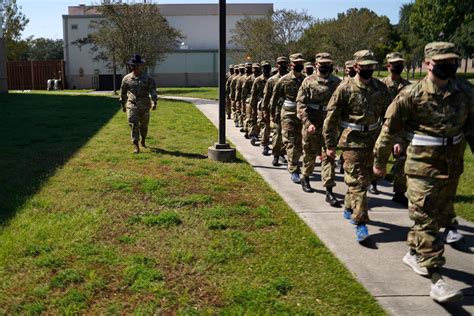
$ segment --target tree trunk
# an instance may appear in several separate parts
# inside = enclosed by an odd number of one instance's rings
[[[466,55],[464,69],[464,73],[467,73],[468,57]]]

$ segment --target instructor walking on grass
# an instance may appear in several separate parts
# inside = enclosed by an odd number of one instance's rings
[[[145,62],[140,55],[134,55],[129,62],[131,72],[124,77],[121,84],[121,94],[120,101],[123,111],[127,113],[128,122],[131,128],[131,136],[134,147],[134,153],[138,154],[140,152],[139,141],[143,147],[146,148],[146,139],[150,115],[150,107],[156,111],[157,101],[156,84],[152,78],[143,72],[143,66]],[[153,103],[151,106],[150,97]]]

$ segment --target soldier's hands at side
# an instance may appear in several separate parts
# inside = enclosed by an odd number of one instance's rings
[[[316,132],[316,128],[312,123],[307,129],[308,133],[313,134]]]
[[[380,168],[376,166],[373,166],[373,172],[375,176],[382,178],[385,176],[386,172],[386,168]]]
[[[326,149],[326,155],[330,158],[334,160],[336,156],[336,152],[335,149]]]
[[[400,144],[395,144],[393,147],[393,152],[394,156],[399,156],[402,152],[402,148]]]

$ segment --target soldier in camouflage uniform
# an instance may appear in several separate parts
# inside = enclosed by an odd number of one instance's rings
[[[323,185],[326,189],[326,200],[332,207],[341,207],[339,202],[333,193],[333,188],[336,184],[335,179],[335,160],[326,156],[324,141],[322,135],[322,128],[327,109],[327,105],[333,93],[341,81],[339,78],[331,74],[333,66],[333,62],[329,53],[320,53],[316,55],[317,72],[304,80],[299,90],[297,99],[298,115],[302,122],[303,156],[302,178],[301,183],[304,192],[312,192],[309,176],[313,173],[317,156],[322,154],[321,169],[321,176]]]
[[[273,107],[272,99],[274,88],[279,79],[288,73],[287,66],[288,68],[288,61],[287,57],[281,56],[276,59],[278,72],[269,79],[265,85],[263,102],[262,107],[262,114],[266,123],[272,130],[272,153],[273,157],[272,166],[279,166],[279,160],[281,159],[283,163],[287,162],[283,154],[283,149],[281,127],[281,118],[279,109],[282,107],[277,103],[277,107]],[[268,149],[264,148],[263,155],[268,154]]]
[[[143,65],[145,61],[138,55],[134,55],[129,64],[132,70],[129,74],[125,75],[121,84],[121,94],[120,101],[123,111],[127,112],[128,122],[131,128],[131,136],[134,147],[134,153],[140,153],[139,143],[141,137],[141,143],[142,147],[146,148],[146,138],[148,130],[148,126],[150,117],[150,107],[154,110],[156,110],[157,102],[156,82],[149,76],[143,72]],[[151,106],[150,96],[153,103]]]
[[[306,62],[304,65],[304,74],[307,76],[311,76],[314,72],[314,65],[310,62]]]
[[[406,184],[405,175],[403,171],[406,158],[405,149],[407,145],[404,136],[400,135],[393,148],[393,154],[395,158],[395,162],[392,171],[394,179],[393,184],[394,194],[392,201],[408,207],[408,200],[405,196],[406,188]],[[404,60],[402,54],[395,52],[387,55],[386,58],[388,63],[387,67],[390,73],[387,77],[382,80],[386,85],[389,90],[391,101],[395,98],[400,91],[406,86],[410,84],[409,81],[401,77],[404,67]]]
[[[352,60],[350,60],[345,62],[344,76],[347,78],[354,78],[357,73],[355,69],[354,70],[355,62]]]
[[[389,94],[385,84],[372,76],[376,63],[373,52],[365,49],[354,54],[355,67],[357,74],[354,78],[348,79],[341,83],[334,93],[328,105],[328,112],[324,122],[323,131],[328,156],[334,159],[339,135],[339,127],[343,127],[339,143],[343,151],[344,163],[344,180],[348,188],[345,198],[344,218],[349,219],[356,225],[356,240],[360,242],[364,240],[369,236],[366,224],[369,220],[368,211],[367,192],[372,176],[373,146],[380,130],[381,121],[389,103]]]
[[[302,53],[295,53],[290,56],[292,71],[286,75],[279,79],[274,89],[272,99],[272,107],[278,110],[281,106],[281,122],[283,141],[287,152],[288,160],[288,170],[291,175],[291,180],[295,183],[300,183],[300,179],[299,160],[301,156],[302,150],[301,120],[296,115],[297,109],[296,100],[299,89],[305,77],[302,72],[304,68],[304,61]],[[281,105],[280,100],[283,100],[283,105]]]
[[[235,75],[234,66],[233,64],[229,65],[229,71],[226,75],[226,107],[227,119],[230,119],[231,117],[232,109],[230,95],[230,85],[231,81]]]
[[[463,171],[463,160],[467,141],[473,153],[474,147],[474,95],[473,86],[465,80],[455,77],[459,57],[452,43],[442,42],[435,42],[425,45],[425,63],[428,73],[424,79],[403,89],[391,104],[385,115],[385,122],[374,149],[375,158],[373,172],[382,177],[386,171],[386,164],[391,152],[394,139],[400,131],[406,131],[409,141],[405,171],[407,178],[407,193],[409,201],[409,215],[414,223],[408,235],[408,245],[410,249],[402,261],[411,267],[416,273],[431,277],[432,282],[430,296],[440,303],[462,299],[462,293],[449,286],[441,277],[439,269],[445,262],[443,255],[445,242],[450,243],[459,241],[463,236],[457,232],[453,203],[460,175]],[[447,227],[443,237],[440,233],[441,227]]]
[[[236,100],[238,116],[237,119],[238,123],[237,127],[241,127],[240,131],[245,132],[244,122],[246,109],[245,104],[245,99],[242,98],[243,90],[244,83],[248,80],[250,80],[252,75],[252,63],[247,62],[243,65],[244,73],[239,79],[236,86]]]
[[[238,72],[234,78],[231,82],[230,87],[230,93],[232,105],[233,117],[232,117],[234,121],[235,127],[240,127],[239,121],[240,113],[240,106],[239,102],[237,98],[237,87],[240,80],[245,74],[245,67],[243,64],[239,64],[238,67]]]
[[[250,104],[251,89],[256,78],[261,75],[261,65],[258,63],[252,63],[252,72],[251,76],[246,79],[243,84],[242,89],[242,102],[244,105],[245,110],[244,129],[244,137],[251,140],[253,146],[257,140],[258,132],[253,135],[250,133],[252,128],[253,123],[252,114],[252,108]]]
[[[250,105],[251,111],[249,123],[249,133],[251,137],[251,142],[253,146],[258,139],[259,130],[262,125],[262,106],[265,86],[270,76],[271,67],[271,63],[265,60],[261,62],[261,66],[263,70],[263,74],[259,76],[255,79],[251,90],[250,99]],[[269,132],[268,128],[266,132],[262,130],[262,142],[268,147]],[[262,126],[265,128],[265,125]]]

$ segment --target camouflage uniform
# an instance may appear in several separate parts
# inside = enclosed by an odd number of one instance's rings
[[[251,111],[249,123],[249,134],[252,136],[257,136],[261,125],[262,119],[262,106],[264,94],[264,89],[267,82],[269,78],[263,74],[258,77],[255,80],[252,87],[250,97],[250,105]],[[261,66],[263,67],[271,64],[267,61],[262,61]],[[269,133],[266,137],[266,141],[268,144]],[[265,139],[263,139],[262,142],[264,144]]]
[[[334,93],[328,105],[328,111],[323,128],[323,134],[327,149],[336,149],[341,126],[342,130],[339,143],[343,151],[344,165],[344,180],[348,188],[345,198],[345,208],[352,211],[352,219],[357,223],[366,223],[369,219],[368,215],[367,190],[372,178],[373,146],[378,135],[381,120],[389,103],[389,95],[386,86],[376,78],[372,78],[367,84],[363,82],[356,76],[341,83]],[[357,64],[364,65],[376,64],[372,52],[365,50],[354,53],[354,58]]]
[[[239,122],[240,112],[239,103],[237,97],[237,87],[239,82],[243,75],[241,70],[245,70],[244,64],[240,64],[238,67],[238,72],[234,78],[232,80],[230,84],[230,94],[232,105],[232,111],[233,115],[232,117],[236,126],[239,126]]]
[[[395,157],[395,162],[392,169],[393,179],[393,188],[394,192],[406,192],[406,180],[405,175],[403,171],[406,159],[406,153],[402,153],[397,157]],[[390,75],[389,75],[381,81],[387,86],[390,94],[390,101],[393,101],[399,92],[406,86],[411,84],[409,81],[401,77],[400,76],[400,80],[394,81]],[[387,62],[391,63],[394,62],[404,61],[401,54],[395,52],[387,55]],[[400,144],[404,152],[406,150],[407,144],[403,135],[401,135],[395,143]]]
[[[245,113],[244,126],[245,136],[257,136],[256,130],[252,131],[254,132],[252,135],[251,131],[256,128],[256,112],[255,115],[255,123],[253,122],[254,118],[252,117],[253,111],[250,101],[253,84],[256,79],[260,74],[256,77],[255,72],[254,72],[244,81],[242,89],[242,102],[244,105]],[[260,69],[260,63],[253,63],[252,66],[253,70]]]
[[[226,74],[226,87],[225,91],[226,99],[226,110],[227,118],[231,118],[230,117],[232,113],[232,102],[230,96],[230,87],[232,80],[235,76],[236,75],[234,67],[234,65],[229,65],[229,68],[234,70],[234,73],[230,73],[230,72]]]
[[[245,103],[246,99],[243,98],[243,90],[244,84],[246,81],[251,79],[252,74],[250,73],[246,73],[240,77],[237,83],[236,88],[236,97],[235,95],[236,100],[237,114],[238,112],[237,118],[238,126],[244,128],[244,124],[246,108]],[[250,63],[245,63],[244,65],[244,69],[246,69],[252,66],[252,64]]]
[[[299,160],[301,156],[302,150],[301,120],[297,117],[296,112],[297,109],[296,102],[298,91],[305,77],[302,73],[300,77],[295,76],[293,71],[292,71],[279,79],[274,89],[272,99],[272,107],[278,111],[281,107],[281,124],[283,141],[288,157],[288,170],[291,174],[299,171]],[[293,62],[305,61],[300,53],[290,55],[290,60]],[[280,103],[283,99],[283,105]]]
[[[474,147],[474,93],[472,85],[463,79],[451,77],[445,90],[439,89],[427,76],[417,83],[402,90],[389,107],[385,116],[385,122],[375,147],[375,167],[385,168],[392,146],[394,138],[402,130],[406,130],[410,143],[407,149],[407,160],[405,166],[405,173],[407,177],[407,193],[409,201],[409,217],[415,222],[408,235],[408,246],[418,254],[418,264],[422,267],[440,267],[446,262],[443,256],[444,244],[438,229],[452,225],[455,217],[453,203],[459,178],[463,171],[463,160],[467,139],[472,151]],[[455,52],[453,43],[429,43],[425,48],[425,58],[435,60],[459,57]]]
[[[281,128],[281,117],[280,115],[281,105],[278,99],[276,103],[272,102],[272,98],[275,86],[282,76],[277,72],[276,74],[269,78],[265,86],[264,91],[264,97],[262,107],[263,115],[268,119],[264,122],[266,123],[266,128],[270,129],[272,124],[272,155],[278,157],[283,154],[283,146]],[[287,62],[287,57],[277,57],[277,63],[282,62]],[[272,107],[274,103],[276,107]]]
[[[333,187],[336,185],[335,180],[335,161],[326,155],[324,141],[322,135],[322,128],[327,109],[327,105],[333,93],[341,81],[338,77],[330,74],[325,78],[318,76],[318,71],[304,80],[299,90],[297,99],[298,115],[303,124],[302,134],[303,144],[303,162],[302,173],[303,177],[307,177],[312,174],[314,170],[316,157],[322,153],[321,171],[321,175],[324,187]],[[318,53],[316,62],[331,62],[329,53],[322,59]],[[312,123],[316,128],[316,133],[310,134],[307,130]]]
[[[150,101],[150,95],[153,102],[156,103],[157,99],[156,85],[154,80],[146,74],[142,73],[138,77],[132,72],[122,78],[120,103],[127,111],[128,122],[131,128],[131,136],[133,144],[138,144],[141,135],[142,142],[146,139],[150,115],[151,102]]]

